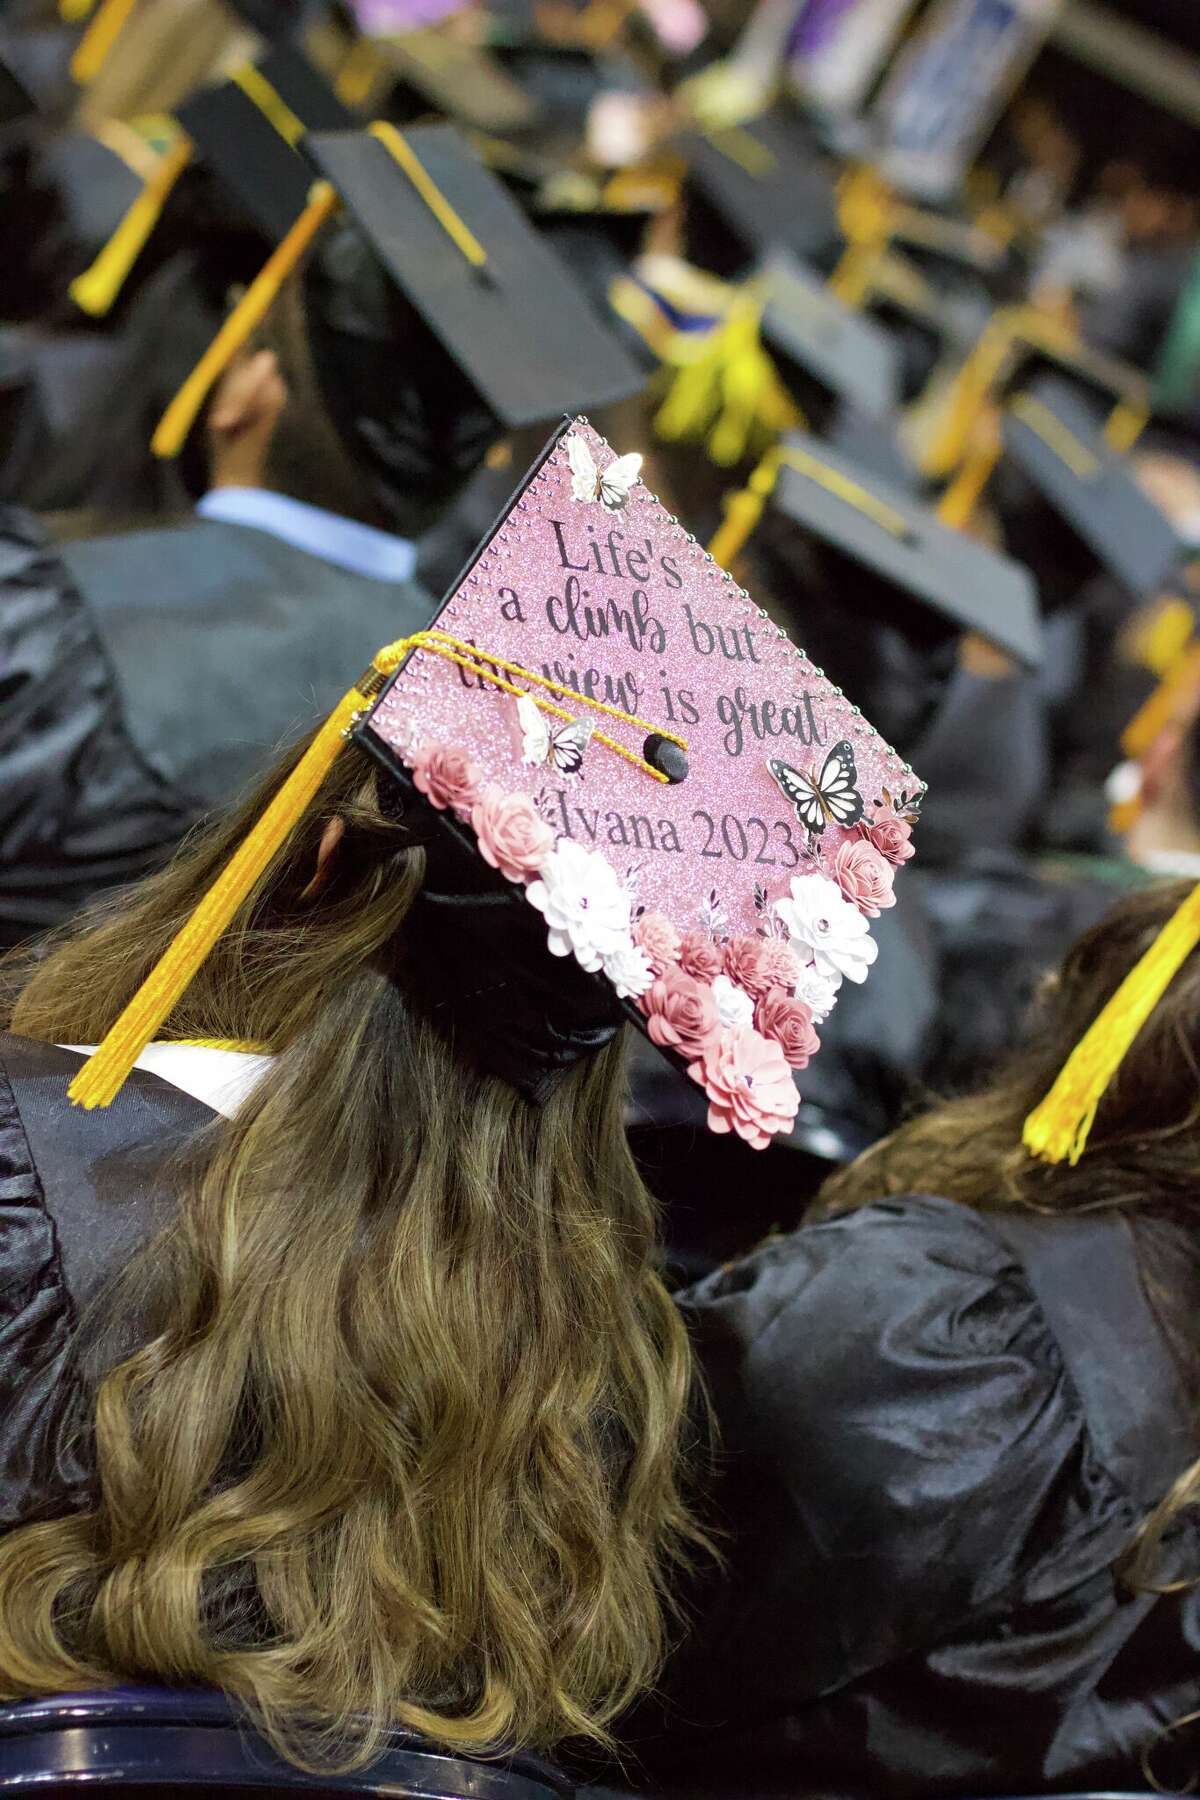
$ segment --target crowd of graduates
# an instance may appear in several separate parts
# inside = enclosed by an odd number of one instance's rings
[[[547,1756],[594,1794],[683,1800],[981,1796],[1183,1789],[1200,1754],[1200,185],[1193,127],[1049,41],[1053,6],[858,0],[7,0],[0,13],[0,1695],[29,1697],[135,1681],[220,1689],[286,1759],[368,1764],[389,1728],[472,1757]],[[608,944],[546,875],[545,848],[580,835],[618,724],[643,778],[686,783],[711,843],[702,933],[666,902]],[[451,645],[458,689],[518,692],[555,801],[511,810],[385,720],[367,749],[360,722],[416,646],[434,663]],[[515,662],[471,633],[428,643],[561,463],[554,637]],[[781,869],[817,881],[845,824],[866,848],[841,898],[870,921],[869,980],[772,897]],[[817,681],[788,725],[763,701],[751,624],[701,619],[692,579],[749,606]],[[729,1097],[714,1031],[783,1047],[802,1099]],[[787,919],[809,962],[786,976],[785,931],[723,929],[724,884],[755,853],[762,920]],[[717,705],[737,792],[707,764],[697,696],[715,653],[730,684]],[[771,780],[808,831],[800,853],[746,784]],[[649,570],[684,619],[667,648]],[[812,706],[854,705],[839,745]],[[608,858],[637,888],[617,811]]]

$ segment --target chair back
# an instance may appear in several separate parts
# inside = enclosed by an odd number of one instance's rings
[[[280,1757],[221,1694],[146,1687],[62,1696],[0,1706],[0,1795],[9,1790],[35,1791],[41,1800],[78,1799],[81,1786],[102,1793],[106,1800],[195,1790],[227,1800],[286,1800],[293,1794],[321,1795],[327,1800],[355,1800],[369,1796],[398,1800],[572,1800],[573,1786],[541,1759],[526,1755],[484,1762],[441,1752],[417,1736],[396,1729],[381,1757],[367,1769],[337,1774],[315,1774],[298,1769]]]

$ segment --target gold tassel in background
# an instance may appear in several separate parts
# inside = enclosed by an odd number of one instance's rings
[[[1030,1153],[1050,1163],[1079,1162],[1104,1094],[1141,1029],[1173,979],[1200,940],[1200,884],[1181,905],[1081,1039],[1047,1095],[1025,1122],[1023,1141]]]

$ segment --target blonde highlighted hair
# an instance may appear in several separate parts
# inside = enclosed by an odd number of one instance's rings
[[[624,1141],[621,1042],[576,1066],[543,1109],[468,1065],[406,1004],[400,974],[405,915],[421,885],[424,857],[382,813],[357,758],[343,756],[302,825],[183,999],[166,1035],[257,1040],[276,1053],[270,1073],[234,1122],[212,1126],[181,1165],[179,1213],[80,1332],[80,1359],[94,1422],[95,1503],[76,1516],[24,1526],[0,1540],[0,1691],[36,1695],[146,1677],[226,1689],[297,1763],[364,1763],[393,1721],[464,1752],[606,1737],[607,1723],[652,1679],[662,1651],[668,1572],[696,1534],[680,1491],[680,1448],[689,1382],[687,1339],[655,1269],[655,1213]],[[193,842],[168,870],[50,944],[48,954],[0,967],[12,1029],[49,1042],[93,1042],[110,1025],[292,762],[239,815]],[[311,892],[319,842],[331,818],[346,826],[323,891]]]

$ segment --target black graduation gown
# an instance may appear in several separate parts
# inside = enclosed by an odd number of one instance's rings
[[[725,1574],[707,1574],[690,1597],[691,1631],[668,1665],[660,1699],[627,1723],[622,1735],[642,1764],[632,1788],[678,1800],[871,1800],[1143,1788],[1140,1756],[1158,1745],[1157,1771],[1167,1784],[1180,1781],[1180,1765],[1159,1741],[1165,1726],[1200,1706],[1200,1595],[1127,1594],[1118,1569],[1141,1520],[1198,1453],[1191,1405],[1140,1281],[1128,1224],[1114,1214],[1063,1219],[977,1213],[942,1199],[918,1196],[881,1203],[771,1242],[683,1297],[723,1438],[711,1515],[724,1533]],[[1174,1536],[1165,1572],[1200,1574],[1200,1530],[1193,1519]],[[1198,1272],[1194,1242],[1178,1233],[1190,1283]]]
[[[110,1108],[90,1113],[70,1106],[65,1090],[84,1059],[79,1054],[0,1033],[0,1198],[4,1219],[0,1260],[0,1529],[83,1510],[91,1503],[90,1411],[86,1396],[86,1372],[76,1354],[78,1322],[135,1253],[169,1220],[175,1203],[165,1172],[182,1147],[216,1118],[210,1109],[147,1071],[134,1071]],[[100,1362],[114,1362],[138,1343],[136,1320],[106,1318],[90,1348]]]
[[[199,817],[238,796],[282,744],[292,741],[325,717],[381,645],[427,624],[434,608],[421,587],[360,577],[252,528],[194,519],[177,527],[49,547],[27,515],[0,508],[0,947],[61,922],[97,892],[141,876],[161,863]]]

